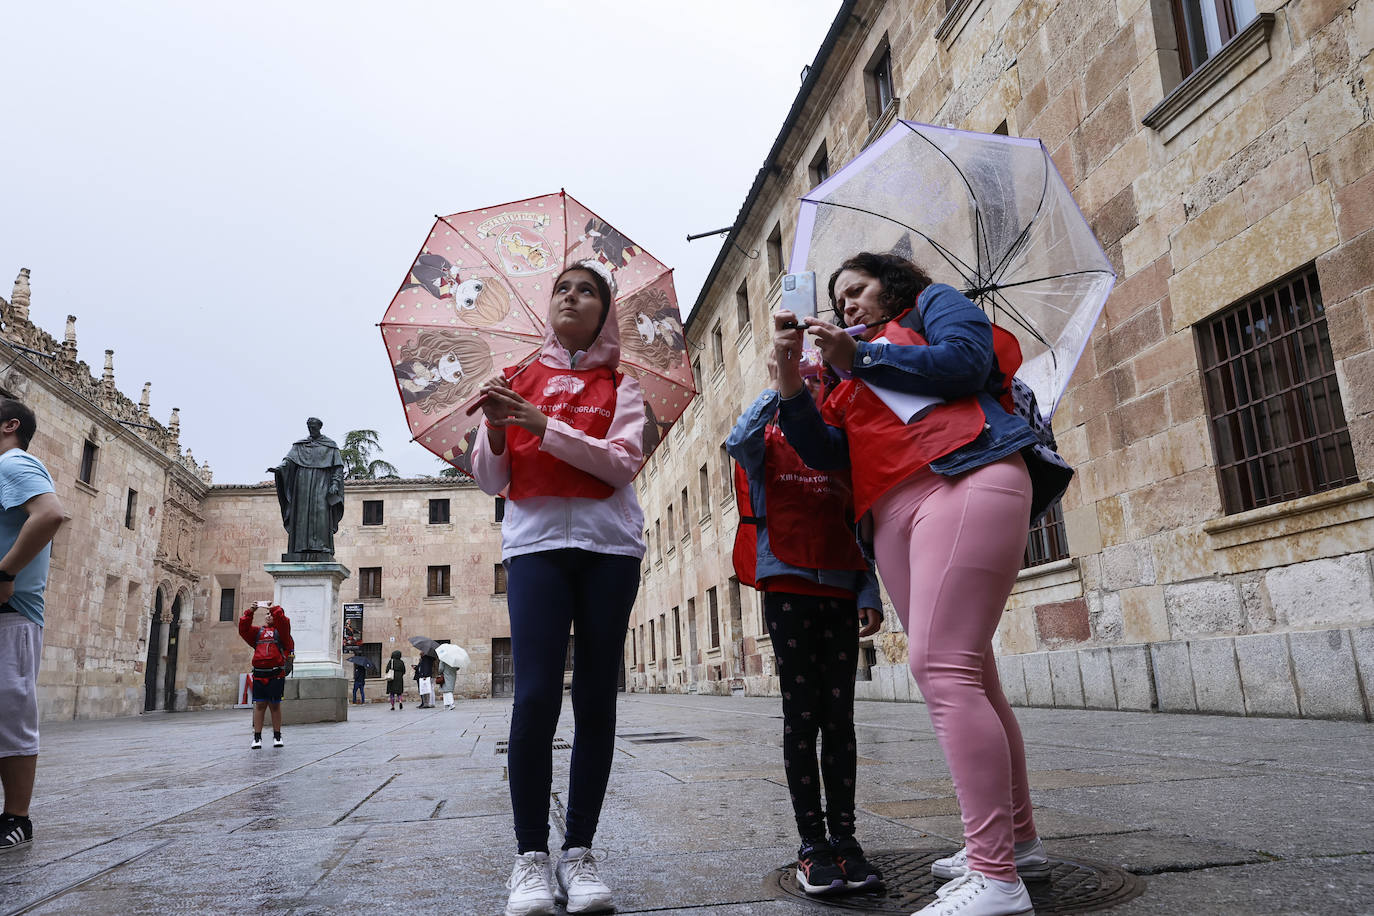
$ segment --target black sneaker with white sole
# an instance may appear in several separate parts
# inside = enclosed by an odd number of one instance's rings
[[[861,846],[853,836],[839,838],[832,837],[830,841],[835,860],[845,879],[847,888],[853,890],[878,887],[882,882],[881,872],[866,860]]]
[[[796,875],[799,884],[808,895],[821,895],[839,892],[847,889],[847,883],[843,872],[835,860],[828,841],[803,844],[799,850]]]
[[[0,818],[0,852],[14,851],[28,847],[33,842],[33,826],[30,818],[5,813]]]

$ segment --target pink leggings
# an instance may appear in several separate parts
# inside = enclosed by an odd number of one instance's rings
[[[1012,843],[1035,839],[1023,741],[1016,719],[1002,691],[991,642],[1022,561],[1028,533],[1031,482],[1020,455],[1015,455],[951,479],[924,468],[890,490],[873,506],[876,560],[881,576],[909,638],[909,661],[950,770],[961,811],[970,867],[996,880],[1016,881]]]

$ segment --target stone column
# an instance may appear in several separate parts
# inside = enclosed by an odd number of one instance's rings
[[[274,579],[274,603],[282,607],[290,619],[296,657],[292,676],[287,679],[283,708],[284,721],[291,724],[347,720],[349,683],[344,671],[342,657],[342,606],[339,599],[340,586],[350,575],[348,568],[337,562],[266,563],[264,568]]]

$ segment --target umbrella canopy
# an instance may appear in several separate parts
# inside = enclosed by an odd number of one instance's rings
[[[427,655],[434,656],[436,651],[440,644],[436,641],[428,637],[416,636],[409,639],[410,644],[418,649],[422,655]]]
[[[411,433],[416,442],[470,475],[469,452],[482,416],[467,413],[476,402],[481,384],[494,373],[530,364],[543,344],[548,306],[554,280],[568,264],[596,258],[612,272],[617,284],[616,311],[621,333],[621,371],[637,379],[643,389],[646,413],[644,452],[647,458],[696,393],[670,269],[570,196],[563,192],[438,218],[382,319],[381,330]]]
[[[457,669],[464,669],[471,663],[468,653],[459,646],[451,644],[440,644],[436,651],[438,659],[443,663]]]
[[[1042,408],[1051,412],[1064,391],[1115,280],[1115,272],[1040,140],[967,132],[899,120],[889,131],[802,199],[790,271],[816,270],[820,286],[847,257],[862,251],[890,252],[914,260],[936,280],[960,288],[1021,341],[1024,362],[1017,375],[1033,389]]]
[[[359,665],[369,669],[377,670],[377,665],[373,661],[366,657],[359,655],[355,655],[348,658],[346,661],[355,665]]]

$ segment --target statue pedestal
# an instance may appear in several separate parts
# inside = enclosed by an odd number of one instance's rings
[[[344,672],[342,657],[342,606],[339,600],[340,585],[351,575],[348,568],[336,562],[310,562],[268,563],[263,567],[274,579],[274,603],[280,605],[291,620],[291,632],[295,645],[294,673],[286,681],[283,708],[284,723],[289,724],[347,720],[350,683]]]

